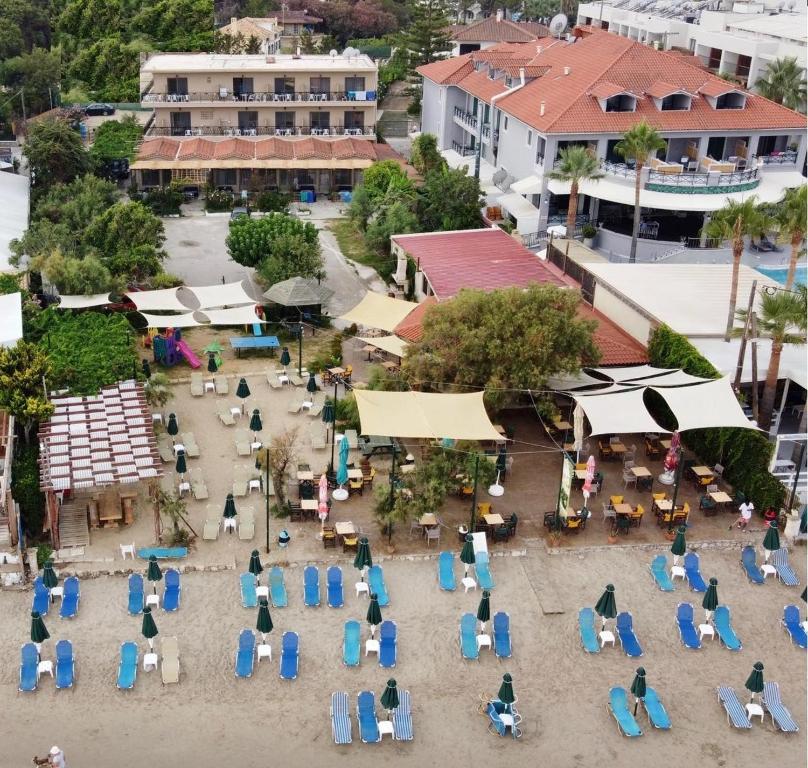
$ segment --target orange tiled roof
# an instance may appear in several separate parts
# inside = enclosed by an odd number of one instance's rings
[[[533,22],[515,22],[505,19],[497,20],[495,16],[491,16],[460,28],[452,29],[453,40],[460,42],[487,42],[491,41],[510,42],[527,42],[550,35],[549,29],[544,25]]]
[[[723,79],[715,78],[706,82],[698,89],[701,94],[712,97],[718,97],[724,94],[743,90]]]
[[[464,56],[462,57],[454,57],[433,62],[417,68],[417,71],[423,74],[435,82],[440,83],[445,83],[460,70],[470,71],[473,67],[470,57]]]
[[[394,330],[395,334],[405,340],[413,343],[421,340],[423,336],[423,322],[424,316],[430,307],[437,305],[438,301],[434,296],[430,296],[425,299],[396,326]]]
[[[610,366],[615,365],[634,365],[649,363],[649,358],[646,348],[605,316],[582,301],[578,307],[578,315],[584,319],[596,321],[597,325],[593,334],[593,341],[601,353],[600,365]]]
[[[652,97],[660,99],[675,93],[687,92],[684,89],[662,80],[658,80],[651,85],[647,91],[647,94]]]
[[[618,85],[607,80],[602,80],[590,89],[589,93],[596,98],[601,99],[607,99],[619,94],[626,93],[627,89],[622,86]]]

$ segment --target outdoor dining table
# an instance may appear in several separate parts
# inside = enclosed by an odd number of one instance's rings
[[[716,492],[712,492],[708,494],[711,499],[718,505],[723,508],[725,508],[733,502],[733,498],[723,491]]]
[[[631,505],[627,503],[614,504],[614,508],[616,515],[631,515],[634,511]]]
[[[585,481],[587,473],[587,469],[576,469],[575,472],[575,478],[580,481]]]
[[[391,371],[397,370],[400,366],[396,363],[391,361],[383,361],[382,365],[386,370]]]
[[[304,499],[300,501],[300,506],[302,510],[307,511],[312,511],[316,512],[318,509],[318,501],[314,499]]]
[[[638,482],[650,489],[653,484],[653,474],[646,467],[640,466],[631,467],[632,474],[637,478]]]
[[[489,527],[493,527],[500,526],[504,525],[504,520],[500,514],[496,513],[487,514],[482,516],[485,522]]]
[[[357,468],[348,469],[347,475],[349,480],[357,480],[363,478],[363,474],[361,469]]]
[[[625,453],[627,449],[624,444],[620,443],[613,443],[609,445],[613,454],[618,455]]]
[[[336,522],[334,528],[339,543],[341,543],[345,537],[352,537],[356,535],[355,525],[350,521],[343,521],[341,522]]]
[[[334,376],[340,376],[345,373],[345,369],[341,367],[335,367],[333,368],[327,369],[329,374],[333,377]]]
[[[672,508],[672,501],[667,499],[661,500],[655,500],[653,504],[653,508],[659,513],[666,513],[671,512]]]
[[[377,348],[372,345],[365,345],[361,351],[367,354],[367,361],[370,362],[371,360],[371,355],[375,352]]]
[[[436,526],[438,523],[436,517],[433,513],[426,513],[421,516],[418,522],[420,526],[425,527],[429,527]]]
[[[691,471],[694,476],[698,478],[705,477],[711,477],[714,475],[714,471],[705,466],[695,466],[691,467]]]

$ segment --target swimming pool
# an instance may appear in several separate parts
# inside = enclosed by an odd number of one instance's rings
[[[756,269],[767,277],[785,285],[789,268],[773,268],[757,267]],[[796,266],[795,281],[798,284],[805,285],[808,271],[807,267],[805,263],[801,263]]]

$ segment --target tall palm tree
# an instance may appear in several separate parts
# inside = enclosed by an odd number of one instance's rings
[[[733,256],[733,265],[727,325],[724,340],[729,341],[733,329],[736,316],[737,293],[740,262],[744,247],[744,237],[757,235],[770,229],[773,223],[762,208],[756,203],[756,197],[752,196],[740,202],[729,200],[725,206],[712,214],[709,222],[702,231],[706,237],[730,242]]]
[[[631,245],[629,262],[633,264],[636,260],[636,254],[641,215],[640,196],[642,181],[642,170],[648,161],[649,156],[666,147],[666,143],[659,133],[645,121],[641,121],[623,134],[623,138],[615,147],[615,151],[625,159],[635,161],[635,198]]]
[[[771,423],[779,375],[779,368],[782,351],[785,344],[804,344],[806,340],[805,331],[805,318],[806,306],[803,294],[780,290],[770,293],[764,290],[761,294],[760,308],[757,314],[758,335],[771,340],[771,351],[760,408],[758,424],[761,429],[768,432]],[[744,309],[737,313],[738,318],[745,323],[748,310]]]
[[[597,180],[603,176],[599,169],[599,161],[585,146],[575,145],[561,150],[558,167],[549,174],[550,178],[570,183],[570,190],[567,217],[567,237],[572,238],[574,234],[578,203],[579,185],[582,180]]]
[[[775,218],[780,231],[790,237],[791,252],[786,283],[786,289],[792,289],[794,282],[797,262],[801,245],[806,235],[806,221],[808,217],[808,186],[802,185],[801,187],[788,189],[782,201],[777,204]]]
[[[767,66],[765,75],[756,82],[755,86],[759,93],[770,100],[794,110],[803,110],[806,100],[806,85],[803,74],[803,69],[796,57],[783,57],[770,62]]]

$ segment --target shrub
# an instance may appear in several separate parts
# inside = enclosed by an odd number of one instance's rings
[[[274,191],[265,191],[258,194],[255,199],[255,206],[259,211],[266,212],[277,212],[286,213],[291,199],[290,195],[281,193]]]
[[[41,537],[45,515],[45,499],[39,487],[38,444],[34,443],[21,447],[13,462],[12,471],[12,495],[19,505],[23,528],[29,538],[36,540]]]
[[[232,210],[233,206],[233,197],[231,193],[222,190],[208,189],[205,202],[205,209],[210,212],[226,212]]]
[[[159,216],[178,215],[180,212],[180,207],[184,200],[183,194],[179,186],[172,183],[170,186],[157,188],[149,192],[144,199],[144,204],[151,209],[153,213]]]
[[[594,238],[597,234],[597,229],[593,224],[587,223],[582,226],[582,234],[585,239],[589,239]]]

